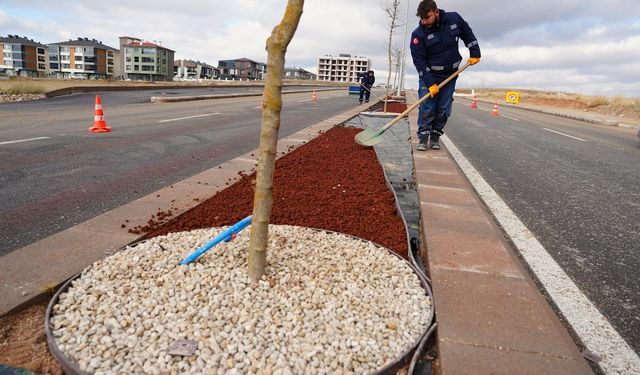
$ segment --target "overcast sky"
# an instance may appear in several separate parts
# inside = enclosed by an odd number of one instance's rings
[[[637,0],[613,0],[588,2],[581,0],[496,1],[482,0],[439,1],[440,9],[459,12],[470,25],[478,38],[482,53],[482,62],[463,73],[457,87],[526,88],[570,92],[595,95],[640,97],[640,5]],[[191,0],[186,2],[158,0],[112,0],[100,2],[71,0],[1,0],[0,5],[0,35],[18,34],[45,44],[80,37],[95,38],[112,47],[118,47],[118,36],[128,35],[151,41],[161,41],[162,45],[176,51],[176,59],[194,59],[217,65],[218,60],[245,57],[266,63],[265,40],[282,17],[286,0]],[[326,54],[348,53],[371,58],[378,82],[386,82],[388,25],[390,21],[384,10],[391,0],[307,0],[300,24],[287,52],[286,65],[300,67],[317,73],[317,57]],[[408,34],[417,26],[416,10],[419,0],[400,0],[402,23],[409,7]],[[417,75],[407,48],[407,70],[406,87],[417,87]],[[401,27],[394,38],[394,46],[400,49],[405,38]],[[468,52],[461,42],[461,52],[466,60]]]

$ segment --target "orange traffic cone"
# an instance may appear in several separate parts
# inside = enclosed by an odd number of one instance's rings
[[[473,100],[471,105],[470,108],[475,109],[477,109],[478,108],[477,103],[477,101],[475,97],[473,97]]]
[[[96,95],[95,105],[94,122],[93,127],[89,128],[90,131],[95,133],[110,132],[111,128],[106,126],[106,120],[105,122],[100,98],[99,95]]]
[[[316,90],[313,90],[312,95],[312,101],[316,101],[317,99],[317,94]]]
[[[499,115],[498,110],[498,104],[496,103],[493,108],[492,113],[491,111],[491,115],[496,116],[498,116]]]

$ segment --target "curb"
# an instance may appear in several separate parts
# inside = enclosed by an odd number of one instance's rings
[[[181,96],[169,97],[164,97],[154,96],[149,99],[153,103],[176,102],[219,99],[228,98],[250,97],[253,96],[262,96],[262,93],[243,93],[241,94],[230,94],[208,95]],[[282,92],[283,95],[288,94],[304,93],[308,92],[319,91],[332,91],[343,90],[343,88],[332,88],[328,89],[299,90],[292,91]]]
[[[519,106],[507,106],[507,108],[520,109],[562,117],[595,124],[610,126],[619,126],[619,122],[611,120],[603,120],[569,114],[560,112],[556,112],[539,108],[526,106]],[[496,104],[492,101],[482,99],[477,99],[475,101],[490,104]],[[466,97],[462,97],[456,95],[456,97],[468,100],[473,100]]]
[[[63,88],[54,90],[44,93],[46,98],[50,98],[77,93],[82,93],[102,91],[135,91],[146,90],[163,89],[172,90],[176,89],[180,90],[184,89],[205,88],[226,88],[249,87],[264,87],[264,84],[239,84],[237,85],[225,84],[213,85],[209,86],[201,85],[180,85],[182,86],[170,85],[144,86],[76,86]],[[336,90],[348,88],[349,87],[337,87],[332,89]],[[294,85],[298,87],[303,85]],[[316,85],[308,85],[312,87]]]
[[[253,150],[200,173],[168,186],[60,232],[0,257],[0,316],[13,312],[51,295],[59,286],[92,263],[109,255],[138,240],[144,236],[130,233],[121,226],[125,219],[129,219],[128,228],[145,224],[149,217],[159,211],[172,210],[176,216],[196,206],[238,180],[240,173],[251,173],[256,165],[258,150]],[[278,140],[277,159],[296,149],[331,128],[348,120],[369,107],[368,104],[358,106]]]

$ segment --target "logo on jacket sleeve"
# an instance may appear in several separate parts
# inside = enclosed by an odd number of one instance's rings
[[[416,45],[419,43],[419,39],[416,37],[414,37],[412,42],[415,46]]]

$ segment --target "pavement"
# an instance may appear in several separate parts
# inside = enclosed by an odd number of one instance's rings
[[[586,374],[593,372],[570,334],[532,280],[500,230],[446,149],[421,152],[415,151],[417,112],[412,112],[409,117],[414,173],[410,182],[416,187],[421,219],[421,256],[431,278],[436,311],[438,356],[435,372],[442,374],[477,373],[520,374],[555,373]],[[18,250],[0,257],[0,315],[19,309],[48,294],[56,287],[95,261],[105,257],[140,238],[121,227],[123,217],[129,218],[129,228],[144,224],[152,214],[175,207],[181,214],[226,187],[229,180],[239,178],[238,172],[251,173],[256,164],[255,150],[227,162]],[[328,129],[352,118],[370,106],[365,104],[302,130],[278,142],[278,156],[299,147]],[[415,93],[408,92],[408,105],[416,100]]]

